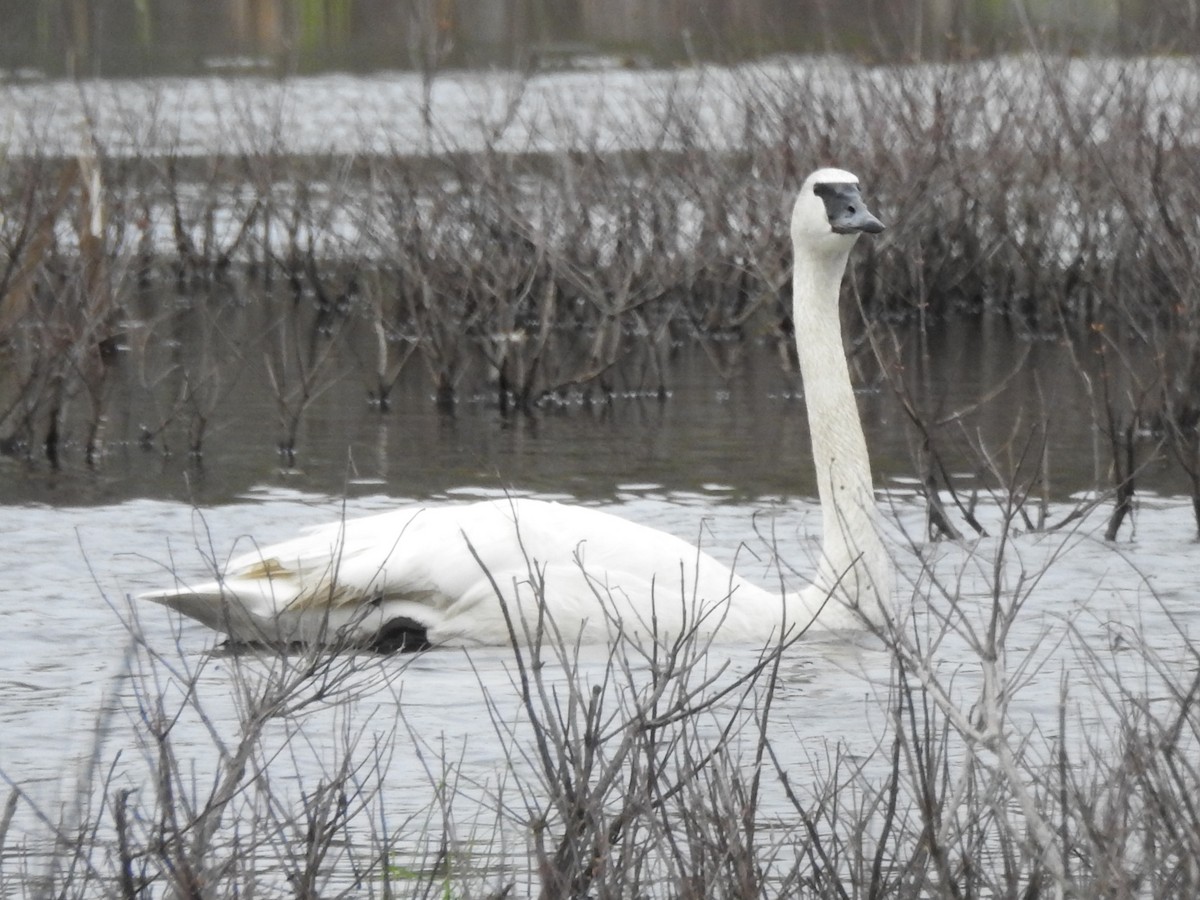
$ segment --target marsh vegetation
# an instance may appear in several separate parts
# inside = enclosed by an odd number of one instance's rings
[[[1197,72],[1183,60],[1108,62],[1031,57],[957,66],[868,69],[833,63],[773,64],[601,84],[602,91],[520,77],[441,86],[433,76],[406,81],[410,130],[384,152],[369,121],[346,133],[344,154],[296,154],[290,94],[239,106],[236,93],[213,90],[210,126],[223,121],[222,152],[198,151],[143,92],[81,91],[78,102],[94,124],[68,158],[38,150],[36,107],[14,135],[4,171],[0,332],[6,363],[0,390],[0,447],[31,466],[98,465],[113,442],[201,460],[215,442],[212,425],[248,391],[270,391],[276,421],[237,437],[239,453],[277,452],[287,468],[303,458],[302,427],[332,385],[352,378],[379,416],[388,416],[397,380],[419,373],[436,409],[449,413],[465,398],[493,406],[502,418],[538,416],[548,409],[669,396],[673,358],[699,347],[722,379],[733,380],[749,356],[769,356],[790,367],[785,212],[796,183],[815,161],[835,158],[859,172],[894,229],[854,259],[847,316],[863,386],[892,398],[907,418],[914,463],[931,492],[957,489],[949,473],[970,471],[969,490],[1003,488],[1018,480],[1054,491],[1054,411],[1035,395],[1003,445],[978,446],[971,434],[1030,349],[1049,341],[1064,349],[1105,451],[1091,487],[1113,496],[1112,534],[1120,530],[1141,471],[1167,467],[1200,499],[1197,314],[1194,122]],[[966,317],[980,334],[1016,336],[1017,358],[965,408],[947,408],[928,355],[934,331]],[[956,534],[960,527],[937,513],[938,528]]]

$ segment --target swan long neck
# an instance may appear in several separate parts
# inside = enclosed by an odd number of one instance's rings
[[[839,312],[840,285],[853,239],[815,248],[796,242],[793,286],[793,319],[804,389],[822,517],[822,557],[813,587],[806,592],[807,605],[823,604],[831,593],[842,603],[821,612],[821,620],[837,627],[837,619],[846,612],[844,606],[855,606],[872,621],[879,621],[881,605],[891,594],[891,566],[881,539],[866,441],[851,381],[841,331]]]

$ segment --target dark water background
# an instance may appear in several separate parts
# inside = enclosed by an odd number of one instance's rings
[[[701,3],[645,3],[634,0],[497,0],[487,3],[428,0],[403,4],[388,0],[77,0],[0,0],[0,69],[26,78],[41,73],[89,77],[246,71],[286,74],[331,70],[423,69],[498,64],[512,66],[638,65],[693,61],[698,57],[728,60],[775,52],[840,52],[871,60],[967,58],[983,53],[1028,48],[1033,40],[1064,50],[1189,51],[1200,33],[1191,4],[1090,0],[1026,3],[1018,7],[989,0],[888,0],[841,0],[707,0]]]
[[[286,466],[277,449],[283,431],[274,394],[260,356],[252,354],[229,365],[200,459],[189,455],[182,425],[148,448],[140,442],[143,427],[161,413],[127,354],[118,355],[100,458],[88,465],[79,440],[65,441],[58,471],[43,462],[0,457],[0,495],[6,503],[94,504],[148,496],[206,505],[227,502],[260,485],[337,495],[385,492],[406,497],[430,496],[461,486],[525,488],[595,499],[613,497],[624,484],[654,485],[669,491],[713,491],[716,498],[807,497],[816,494],[800,380],[782,364],[777,340],[680,345],[671,356],[664,393],[632,376],[615,379],[613,395],[573,396],[544,404],[530,413],[501,413],[481,360],[463,378],[469,389],[451,412],[438,411],[430,381],[419,359],[411,359],[393,394],[391,410],[380,411],[368,402],[369,371],[347,351],[326,378],[301,427],[296,465]],[[988,483],[973,445],[983,445],[1011,463],[1027,441],[1046,439],[1054,499],[1105,486],[1105,445],[1078,372],[1063,345],[1014,336],[1004,324],[988,329],[970,318],[909,338],[902,367],[917,384],[922,408],[941,417],[962,409],[962,422],[940,430],[959,486],[968,490]],[[911,426],[891,384],[859,354],[860,404],[879,485],[908,484],[919,473],[920,436]],[[1184,490],[1183,477],[1164,464],[1145,473],[1143,487],[1168,493]]]

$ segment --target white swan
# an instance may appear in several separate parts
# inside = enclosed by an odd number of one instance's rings
[[[794,247],[794,320],[822,511],[822,556],[811,586],[785,596],[754,585],[684,540],[597,510],[526,498],[399,510],[327,525],[303,536],[235,558],[219,581],[144,594],[240,641],[346,641],[394,647],[497,644],[530,639],[542,613],[558,634],[570,641],[602,642],[618,629],[635,638],[674,636],[689,628],[724,639],[765,641],[802,628],[847,628],[878,620],[891,593],[892,567],[879,535],[868,455],[841,338],[837,299],[847,259],[858,233],[884,230],[862,201],[856,176],[838,169],[819,169],[806,180],[794,208],[790,226]]]

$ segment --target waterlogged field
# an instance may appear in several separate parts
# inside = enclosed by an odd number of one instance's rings
[[[0,772],[10,791],[0,815],[0,887],[14,896],[503,896],[944,896],[1029,893],[1188,896],[1199,893],[1197,567],[1200,178],[1198,69],[1191,60],[1067,60],[1030,56],[974,64],[867,68],[825,59],[663,72],[480,74],[5,85],[1,91],[0,286]],[[233,553],[345,514],[512,491],[596,504],[700,543],[763,585],[810,569],[817,512],[788,314],[786,207],[805,172],[825,162],[855,169],[889,230],[855,248],[844,303],[852,369],[901,579],[894,624],[877,634],[773,648],[682,646],[650,658],[638,650],[440,651],[409,657],[225,652],[211,633],[129,596],[210,571]]]

